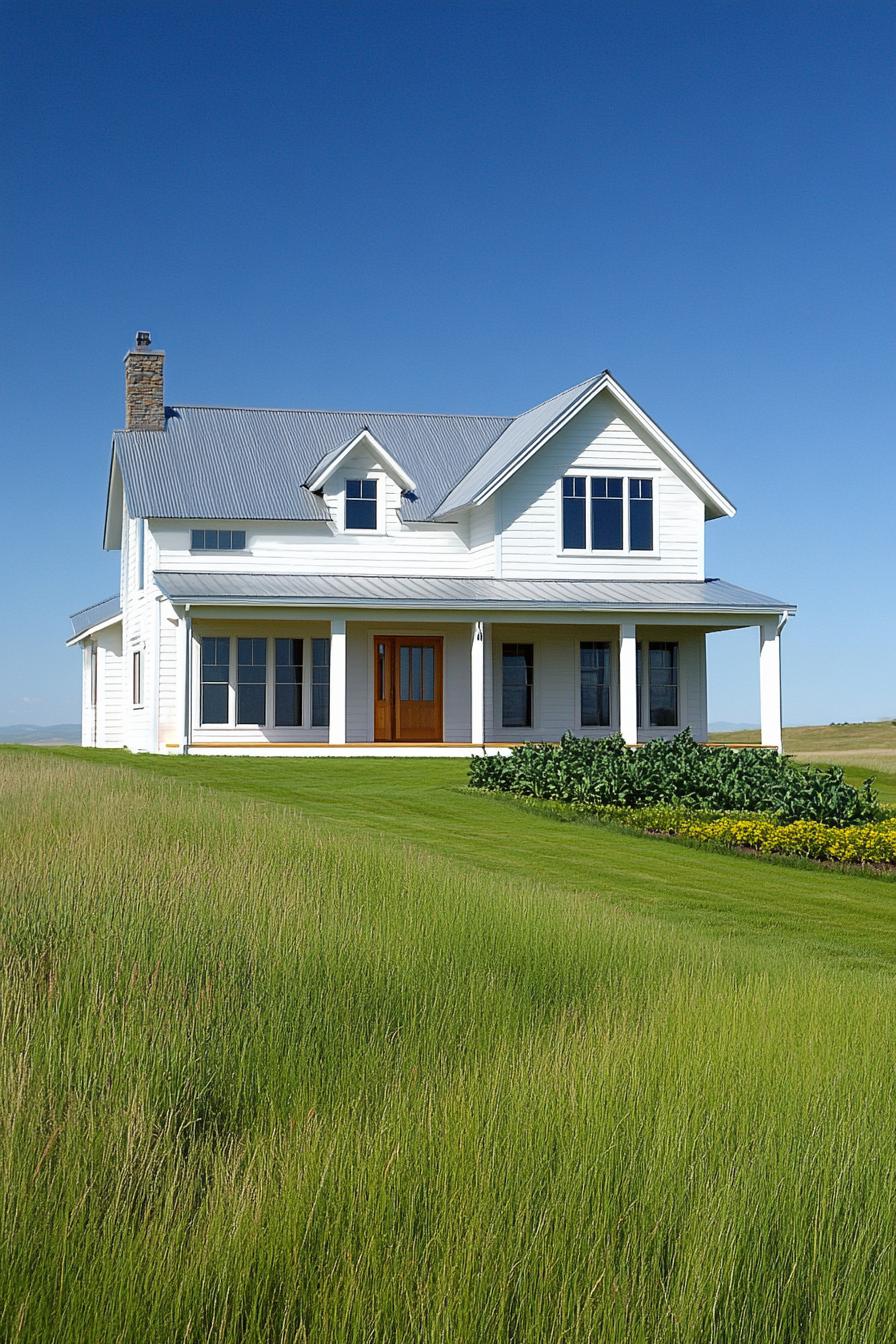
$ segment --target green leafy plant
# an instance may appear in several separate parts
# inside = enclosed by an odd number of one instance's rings
[[[765,813],[782,822],[810,820],[829,825],[844,826],[875,820],[881,813],[870,779],[858,789],[847,783],[841,767],[805,767],[784,756],[765,750],[710,747],[697,743],[687,729],[671,740],[654,740],[633,752],[618,735],[596,740],[566,734],[558,745],[533,743],[515,747],[508,757],[480,756],[471,760],[469,780],[471,787],[592,806],[640,807],[666,803],[692,809]]]

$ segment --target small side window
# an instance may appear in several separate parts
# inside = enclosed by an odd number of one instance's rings
[[[135,707],[142,706],[142,656],[140,651],[134,651],[132,657],[132,702]]]

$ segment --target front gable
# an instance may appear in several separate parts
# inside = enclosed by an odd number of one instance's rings
[[[704,526],[708,508],[705,489],[694,478],[694,469],[688,469],[624,406],[609,388],[601,388],[484,498],[494,500],[501,576],[506,577],[673,579],[702,579],[704,571]],[[592,499],[603,488],[618,495],[619,544],[605,549],[592,531]],[[581,515],[588,532],[577,549],[565,549],[563,514],[564,479],[578,481]],[[652,543],[636,549],[633,518],[638,507],[631,502],[641,492],[650,496],[649,512]]]
[[[446,496],[438,510],[438,516],[480,505],[490,498],[528,462],[548,445],[598,399],[612,399],[618,413],[670,468],[680,476],[703,502],[706,519],[734,515],[734,506],[647,414],[608,372],[562,393],[516,418],[491,446],[476,465]]]

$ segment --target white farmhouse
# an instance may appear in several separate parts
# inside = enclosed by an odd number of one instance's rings
[[[757,626],[762,743],[781,748],[780,636],[793,605],[704,576],[704,525],[735,508],[606,370],[515,417],[164,406],[163,355],[142,332],[125,360],[125,428],[113,434],[103,545],[121,551],[120,594],[74,615],[72,640],[83,652],[83,743],[151,752],[465,754],[475,747],[619,732],[630,745],[689,727],[698,740],[707,736],[706,634]]]

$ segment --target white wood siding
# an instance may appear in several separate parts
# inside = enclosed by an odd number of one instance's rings
[[[704,575],[703,530],[705,525],[703,503],[660,455],[657,447],[649,443],[623,417],[616,402],[605,392],[566,426],[498,491],[500,520],[498,545],[501,577],[561,578],[702,579]],[[560,480],[569,471],[585,471],[597,474],[652,475],[656,482],[655,522],[658,555],[621,554],[617,555],[560,554]]]

